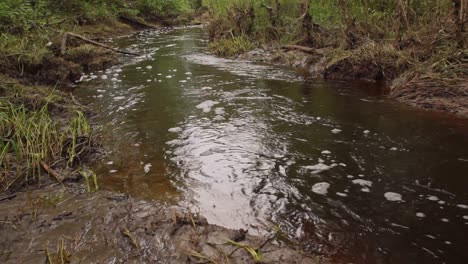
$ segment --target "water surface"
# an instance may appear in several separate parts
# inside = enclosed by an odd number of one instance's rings
[[[127,58],[125,63],[103,72],[93,73],[75,92],[77,96],[87,101],[98,114],[94,119],[100,126],[103,144],[107,155],[95,165],[103,187],[149,199],[158,199],[187,206],[207,217],[210,223],[232,228],[248,228],[250,233],[266,233],[278,224],[290,238],[300,242],[306,251],[330,254],[338,259],[360,263],[466,263],[468,259],[466,248],[468,239],[468,176],[468,122],[417,110],[386,101],[384,97],[374,94],[380,89],[377,85],[360,82],[305,80],[292,69],[216,58],[205,53],[206,37],[201,28],[185,28],[169,32],[147,31],[114,40],[116,45],[145,55],[138,58]]]

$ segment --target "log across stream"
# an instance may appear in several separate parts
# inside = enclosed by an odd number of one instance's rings
[[[236,229],[249,229],[251,233],[264,234],[278,225],[287,236],[299,242],[305,252],[317,252],[363,263],[460,263],[468,258],[466,249],[468,226],[468,121],[421,111],[387,101],[377,85],[364,82],[305,80],[291,69],[240,61],[220,59],[204,53],[208,40],[201,28],[183,28],[168,33],[145,31],[115,40],[115,46],[144,56],[125,59],[125,63],[102,72],[95,72],[84,77],[85,82],[74,92],[76,96],[89,103],[98,114],[95,120],[101,127],[102,139],[107,155],[95,165],[102,188],[130,194],[143,199],[155,199],[189,207],[205,216],[210,223]]]

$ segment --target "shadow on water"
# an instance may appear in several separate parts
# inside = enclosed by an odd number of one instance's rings
[[[288,236],[300,242],[307,251],[328,254],[340,259],[353,260],[359,263],[461,263],[468,258],[466,250],[468,222],[468,176],[468,125],[466,121],[419,111],[386,101],[376,85],[361,82],[309,80],[305,82],[294,72],[284,68],[216,58],[204,53],[206,38],[201,28],[186,28],[167,33],[146,31],[115,40],[118,45],[148,55],[135,59],[128,59],[123,65],[85,77],[85,83],[74,93],[89,102],[98,114],[96,120],[101,126],[102,141],[107,153],[106,157],[95,165],[102,185],[109,189],[127,193],[148,199],[158,199],[185,205],[203,214],[211,223],[233,228],[247,228],[253,233],[262,233],[278,223]]]

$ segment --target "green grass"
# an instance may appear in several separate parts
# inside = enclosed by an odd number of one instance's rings
[[[0,101],[0,187],[4,190],[8,189],[15,184],[24,184],[30,182],[42,182],[44,176],[43,163],[51,167],[61,162],[67,166],[73,166],[73,163],[89,146],[90,127],[81,111],[72,112],[68,120],[53,119],[49,110],[57,98],[56,92],[52,91],[44,100],[41,106],[37,105],[25,104],[30,99],[25,99],[22,104],[18,94],[14,94]],[[79,142],[79,138],[87,139]]]
[[[247,36],[238,36],[240,37],[225,38],[217,40],[209,44],[209,49],[218,56],[227,57],[232,57],[243,53],[252,50],[255,46],[250,40]]]

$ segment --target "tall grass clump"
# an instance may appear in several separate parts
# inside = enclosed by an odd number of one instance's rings
[[[22,104],[16,105],[10,102],[0,101],[0,186],[4,191],[14,185],[22,185],[30,183],[41,183],[44,179],[44,174],[53,173],[51,168],[60,164],[65,164],[65,166],[72,166],[74,161],[83,153],[89,143],[90,131],[89,125],[81,112],[77,112],[73,114],[69,121],[63,120],[64,121],[54,120],[51,116],[49,110],[50,106],[48,102],[39,109],[31,109],[26,105]]]
[[[232,57],[243,53],[252,50],[255,46],[247,36],[244,35],[242,36],[227,38],[223,38],[210,43],[208,48],[218,56],[227,57]]]

